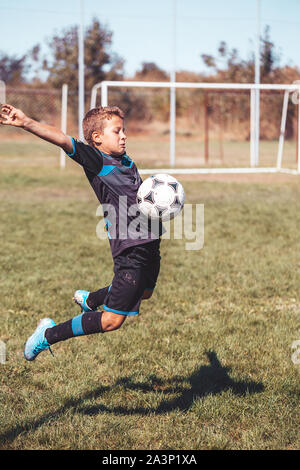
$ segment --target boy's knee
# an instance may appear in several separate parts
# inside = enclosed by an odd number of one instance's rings
[[[125,320],[126,316],[125,315],[115,314],[111,312],[105,311],[102,313],[101,324],[103,333],[104,332],[113,331],[119,329],[122,325]]]
[[[142,300],[145,300],[150,299],[153,293],[153,291],[151,290],[145,290],[143,295]]]

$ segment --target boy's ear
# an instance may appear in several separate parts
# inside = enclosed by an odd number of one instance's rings
[[[94,142],[99,145],[102,143],[102,134],[98,131],[93,131],[92,134],[92,138],[93,142]]]

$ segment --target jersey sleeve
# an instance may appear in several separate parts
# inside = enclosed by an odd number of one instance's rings
[[[96,149],[91,146],[84,143],[73,138],[71,138],[73,147],[73,153],[67,153],[68,156],[82,166],[86,172],[96,175],[100,172],[103,166],[103,158],[100,152]]]

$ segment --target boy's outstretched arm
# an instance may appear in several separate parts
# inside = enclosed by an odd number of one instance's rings
[[[65,152],[69,153],[73,153],[73,147],[71,139],[60,130],[52,126],[45,124],[41,123],[30,118],[24,114],[22,110],[16,108],[8,104],[3,104],[1,107],[0,120],[0,124],[5,125],[9,125],[22,128],[27,131],[49,142],[62,148]]]

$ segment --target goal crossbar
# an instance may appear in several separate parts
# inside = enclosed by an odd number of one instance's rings
[[[176,110],[174,106],[170,108],[170,168],[159,171],[177,174],[191,173],[196,174],[251,173],[270,173],[283,172],[293,174],[300,174],[300,111],[298,114],[298,131],[297,154],[297,170],[287,169],[282,169],[282,161],[288,102],[290,93],[297,92],[297,104],[299,107],[300,83],[288,84],[252,84],[230,83],[184,82],[157,82],[135,81],[102,81],[92,87],[90,108],[94,108],[96,104],[98,90],[101,89],[101,106],[108,106],[108,91],[109,87],[129,88],[127,87],[152,88],[187,89],[220,90],[245,90],[250,92],[250,168],[223,168],[213,169],[207,168],[179,169],[173,168],[175,165],[175,142]],[[257,103],[259,103],[261,90],[278,91],[284,91],[282,113],[276,166],[268,168],[259,168],[259,126],[260,118]],[[143,170],[142,168],[141,173],[146,174],[157,172],[158,169]]]

